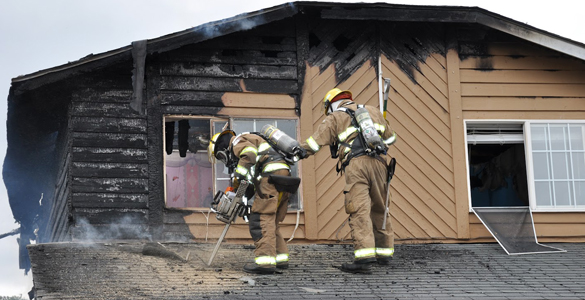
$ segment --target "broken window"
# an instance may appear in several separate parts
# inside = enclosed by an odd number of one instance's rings
[[[274,125],[293,138],[297,138],[297,121],[281,119],[257,119],[244,118],[226,119],[209,117],[205,118],[198,118],[192,117],[186,118],[170,116],[165,118],[165,183],[166,207],[205,209],[209,209],[214,196],[217,191],[223,191],[228,187],[230,179],[227,169],[223,163],[218,162],[213,166],[209,161],[207,153],[207,147],[209,143],[210,137],[226,128],[230,128],[238,134],[245,132],[259,132],[264,125],[269,124]],[[290,196],[289,209],[294,210],[300,209],[300,202],[298,193]],[[292,175],[298,177],[298,168],[295,164],[292,168]]]
[[[468,159],[470,190],[472,207],[529,206],[526,173],[524,138],[522,124],[502,123],[467,123]]]
[[[190,118],[169,117],[165,119],[165,153],[164,157],[165,169],[165,180],[166,206],[178,208],[209,208],[216,190],[225,190],[229,182],[229,176],[217,171],[220,167],[218,162],[214,169],[208,159],[207,150],[210,137],[214,132],[219,132],[228,121],[227,119],[207,118]]]

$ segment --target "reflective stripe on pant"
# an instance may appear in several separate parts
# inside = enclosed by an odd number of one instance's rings
[[[376,249],[394,249],[394,236],[391,224],[390,216],[388,216],[386,224],[386,230],[382,230],[383,221],[384,219],[387,184],[387,170],[385,165],[380,161],[374,158],[364,155],[359,157],[353,158],[345,170],[345,176],[346,184],[344,192],[345,196],[346,212],[350,214],[349,224],[354,245],[354,250],[356,254],[355,259],[361,259],[375,257],[377,252]],[[373,251],[364,250],[359,252],[360,249],[373,249]]]
[[[288,250],[286,242],[280,232],[280,227],[279,223],[283,221],[287,212],[289,196],[288,193],[280,193],[278,192],[273,184],[268,184],[268,177],[262,177],[257,186],[258,191],[256,194],[254,202],[252,205],[252,211],[249,217],[249,225],[250,233],[254,241],[255,249],[254,253],[256,257],[274,257],[276,262],[277,255],[288,254]],[[291,173],[286,169],[276,171],[270,174],[287,176]],[[281,195],[279,202],[279,194]]]

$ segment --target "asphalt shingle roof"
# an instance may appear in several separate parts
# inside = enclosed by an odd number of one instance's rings
[[[568,252],[509,256],[498,244],[429,244],[397,245],[394,260],[390,266],[374,266],[371,275],[343,273],[332,266],[352,260],[353,249],[351,245],[290,245],[291,259],[290,268],[274,275],[252,275],[242,271],[243,264],[253,260],[253,246],[247,245],[223,244],[211,267],[206,265],[214,244],[179,243],[149,244],[136,242],[90,244],[78,243],[54,243],[29,246],[33,276],[38,299],[411,299],[415,298],[428,299],[585,299],[585,247],[581,244],[553,244]]]

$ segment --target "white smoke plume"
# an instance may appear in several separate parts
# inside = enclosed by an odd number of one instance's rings
[[[152,240],[152,237],[147,225],[131,216],[123,216],[122,218],[115,220],[109,224],[99,225],[92,224],[85,218],[80,218],[76,223],[73,236],[75,240],[86,242],[91,242],[128,239]]]

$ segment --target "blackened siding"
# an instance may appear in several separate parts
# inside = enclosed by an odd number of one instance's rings
[[[119,236],[112,236],[108,234],[118,234],[118,230],[111,230],[113,226],[117,228],[129,228],[133,231],[139,229],[145,232],[148,218],[147,209],[148,182],[147,131],[146,117],[133,110],[130,106],[132,92],[128,90],[113,90],[106,91],[88,90],[75,94],[72,99],[70,124],[71,146],[70,184],[71,188],[71,212],[73,216],[74,226],[72,233],[73,238],[124,238],[123,233]],[[91,231],[83,226],[86,222],[92,225]],[[85,236],[90,232],[100,234],[97,236]]]
[[[202,42],[185,46],[175,50],[160,54],[157,59],[159,73],[154,75],[160,78],[153,81],[160,85],[157,91],[160,101],[160,114],[168,115],[233,116],[225,108],[229,106],[222,97],[227,93],[231,93],[233,99],[240,104],[249,101],[241,111],[246,111],[249,116],[273,117],[263,102],[254,103],[254,96],[250,100],[246,97],[238,98],[237,94],[245,95],[252,94],[270,94],[289,95],[297,99],[301,85],[298,80],[297,47],[295,21],[291,18],[267,25]],[[202,214],[176,210],[164,209],[163,219],[164,227],[163,234],[166,239],[174,239],[184,237],[197,238],[198,232],[194,232],[194,228],[207,223]],[[164,152],[161,144],[157,151],[151,151],[151,159],[160,160],[161,165]],[[164,204],[164,192],[156,190],[158,196]],[[212,231],[222,225],[211,225]],[[188,225],[192,228],[186,227],[186,218],[191,220]],[[271,107],[279,107],[278,103]]]
[[[71,144],[69,127],[61,128],[57,141],[55,154],[58,164],[56,167],[57,171],[55,190],[53,200],[50,206],[44,206],[48,211],[42,215],[48,216],[44,234],[40,234],[41,242],[47,242],[64,241],[69,240],[68,229],[68,222],[70,214],[70,203],[68,200],[70,193],[70,171],[71,155],[70,148]]]
[[[292,18],[263,26],[247,31],[239,32],[204,42],[190,45],[160,55],[160,89],[162,110],[163,114],[179,114],[216,115],[223,106],[221,98],[225,92],[253,92],[260,93],[293,94],[298,93],[296,39],[295,27]]]

